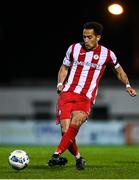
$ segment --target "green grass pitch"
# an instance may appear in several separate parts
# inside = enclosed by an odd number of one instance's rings
[[[20,146],[0,146],[0,179],[139,179],[139,146],[92,146],[94,145],[88,146],[79,146],[81,154],[86,160],[86,169],[81,171],[75,169],[75,161],[72,155],[67,151],[63,153],[63,157],[64,156],[68,158],[68,164],[64,167],[58,167],[50,168],[47,166],[47,162],[50,157],[55,150],[56,146]],[[30,160],[29,166],[25,169],[21,170],[15,170],[8,165],[8,159],[9,153],[16,149],[23,149],[29,154]]]

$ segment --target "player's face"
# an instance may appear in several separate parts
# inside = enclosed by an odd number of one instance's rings
[[[87,50],[94,48],[96,48],[98,44],[98,42],[100,39],[100,35],[96,35],[93,29],[84,29],[83,32],[83,38],[85,45],[86,49],[89,49]]]

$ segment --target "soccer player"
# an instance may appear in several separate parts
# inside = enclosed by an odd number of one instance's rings
[[[57,116],[59,120],[61,127],[62,135],[61,140],[56,150],[48,162],[48,166],[63,165],[67,164],[67,159],[61,156],[62,153],[68,149],[75,157],[76,163],[76,167],[79,171],[85,168],[85,160],[80,154],[76,142],[76,136],[81,126],[87,119],[89,115],[91,108],[95,101],[97,94],[98,90],[98,86],[107,64],[111,64],[110,65],[120,81],[124,84],[127,92],[133,97],[137,95],[136,90],[132,88],[129,82],[127,75],[117,60],[115,53],[109,49],[99,44],[100,39],[102,34],[103,28],[102,24],[95,22],[88,22],[83,25],[83,42],[76,43],[69,46],[66,53],[65,57],[61,66],[58,73],[58,79],[57,90],[59,94],[57,102]]]

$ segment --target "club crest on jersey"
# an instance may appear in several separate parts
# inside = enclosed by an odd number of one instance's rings
[[[100,57],[96,54],[92,57],[96,60],[100,59],[98,58]]]

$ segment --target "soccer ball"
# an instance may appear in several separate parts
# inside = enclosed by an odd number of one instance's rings
[[[27,153],[23,150],[14,150],[14,151],[10,153],[8,160],[10,165],[15,169],[17,170],[21,170],[27,167],[29,163],[29,157]]]

